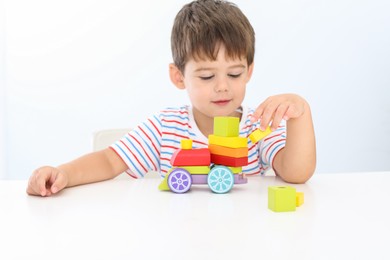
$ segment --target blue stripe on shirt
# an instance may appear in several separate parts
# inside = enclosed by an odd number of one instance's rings
[[[159,141],[159,140],[154,131],[151,129],[150,128],[146,123],[142,124],[146,127],[153,136],[158,143]]]
[[[163,138],[162,141],[165,142],[163,141],[168,142],[172,142],[178,144],[182,143],[181,142],[180,140],[171,139],[167,138]]]
[[[162,113],[161,115],[166,118],[178,118],[182,120],[184,120],[188,119],[188,115],[183,116],[177,115],[168,114]]]
[[[254,156],[257,156],[258,154],[258,152],[255,148],[255,151],[248,155],[248,158],[250,158]]]
[[[117,144],[115,144],[122,152],[128,160],[132,165],[133,167],[138,173],[140,175],[143,177],[144,177],[144,175],[135,165],[125,151]]]
[[[243,169],[243,172],[250,172],[254,170],[256,170],[260,168],[260,164],[257,165],[251,168],[247,168]]]
[[[168,155],[172,156],[173,154],[173,152],[161,152],[161,155]]]
[[[187,128],[183,129],[179,127],[175,126],[171,126],[165,125],[164,128],[173,129],[177,130],[179,132],[185,133],[189,133],[188,129]]]
[[[130,139],[130,138],[126,136],[127,137],[125,137],[128,142],[134,149],[146,164],[149,170],[152,169],[151,165],[147,162],[150,161],[146,158],[145,157],[142,152],[138,149]]]
[[[162,126],[162,123],[160,119],[159,119],[156,115],[152,117],[156,120],[155,123],[156,121],[159,125],[161,129]]]
[[[283,142],[274,147],[270,153],[269,158],[272,158],[273,154],[276,150],[279,150],[277,149],[281,146],[284,146],[286,144]]]
[[[150,152],[153,156],[155,160],[155,163],[156,161],[159,167],[160,165],[159,161],[160,163],[160,161],[157,154],[155,153],[153,148],[150,146],[148,142],[144,141],[144,143]],[[138,140],[143,140],[143,139],[139,132],[138,131],[134,131],[134,133],[138,135],[140,139]]]
[[[170,164],[166,164],[162,163],[161,166],[161,168],[165,167],[169,169],[171,168],[171,165]]]

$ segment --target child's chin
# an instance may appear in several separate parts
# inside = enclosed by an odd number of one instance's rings
[[[240,116],[236,113],[235,109],[234,111],[217,111],[216,114],[215,112],[213,116],[216,117],[234,117],[234,116],[238,117]]]

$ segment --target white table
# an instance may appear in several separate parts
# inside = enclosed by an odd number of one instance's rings
[[[293,213],[275,213],[267,209],[267,186],[272,185],[285,185],[280,179],[268,176],[250,177],[248,184],[234,186],[229,194],[213,194],[206,185],[193,186],[189,193],[179,194],[159,191],[157,187],[161,179],[115,180],[67,189],[56,196],[45,198],[28,196],[25,192],[26,181],[0,181],[0,259],[205,259],[390,259],[390,187],[390,172],[341,174],[317,174],[305,185],[290,185],[305,193],[305,203]]]

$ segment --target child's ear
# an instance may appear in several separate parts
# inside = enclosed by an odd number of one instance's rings
[[[181,89],[185,89],[184,81],[184,77],[182,73],[179,69],[175,64],[171,63],[170,65],[169,63],[169,72],[170,78],[172,82],[177,88]]]
[[[252,75],[254,66],[254,62],[252,62],[252,64],[248,67],[247,82],[250,80]]]

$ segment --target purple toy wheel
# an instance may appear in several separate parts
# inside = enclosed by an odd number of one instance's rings
[[[192,181],[190,173],[186,170],[181,168],[175,168],[169,175],[167,180],[170,190],[176,193],[183,193],[187,192],[190,188],[192,184]]]

